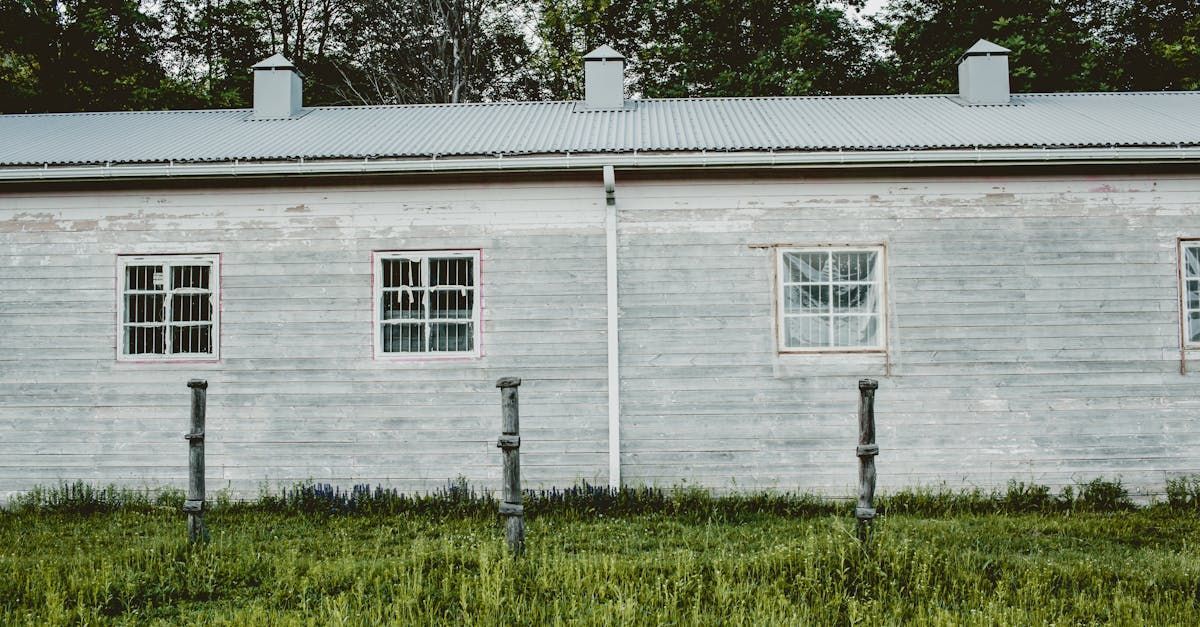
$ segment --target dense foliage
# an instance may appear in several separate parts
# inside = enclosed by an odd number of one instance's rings
[[[211,543],[188,547],[177,492],[158,495],[74,485],[29,493],[0,516],[0,624],[216,623],[223,624],[554,624],[567,622],[614,624],[1197,624],[1200,620],[1200,520],[1195,517],[1200,480],[1189,478],[1170,482],[1167,503],[1135,509],[1119,483],[1096,481],[1053,495],[1045,487],[1014,484],[1001,494],[917,492],[888,496],[867,552],[856,542],[848,505],[797,495],[711,497],[695,491],[579,489],[531,494],[528,554],[517,561],[506,556],[494,502],[460,484],[421,498],[359,488],[348,493],[324,486],[301,486],[248,503],[221,502],[208,515]]]
[[[1013,87],[1018,91],[1137,90],[1200,88],[1200,4],[1192,0],[1031,0],[1027,2],[967,2],[963,0],[890,0],[880,14],[861,19],[856,11],[863,1],[795,0],[786,3],[767,0],[391,0],[352,3],[327,0],[0,0],[0,113],[22,112],[246,106],[251,90],[250,64],[280,51],[306,73],[306,100],[311,104],[409,103],[579,97],[581,53],[609,42],[630,59],[629,91],[647,97],[949,92],[955,88],[955,59],[981,37],[1012,49]]]

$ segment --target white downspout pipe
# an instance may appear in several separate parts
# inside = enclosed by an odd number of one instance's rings
[[[621,486],[620,431],[620,385],[619,362],[618,313],[617,249],[617,218],[615,192],[615,175],[613,166],[606,164],[603,168],[603,177],[606,200],[606,285],[607,309],[608,423],[609,449],[609,487],[618,490]]]

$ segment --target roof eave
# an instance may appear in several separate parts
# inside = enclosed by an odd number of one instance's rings
[[[608,165],[624,169],[757,168],[845,168],[1055,164],[1158,163],[1200,162],[1200,147],[1169,147],[955,149],[870,151],[610,153],[483,157],[444,159],[387,159],[206,162],[149,164],[115,164],[87,166],[0,167],[0,182],[126,179],[279,177],[378,174],[463,173],[497,171],[557,171],[596,168]]]

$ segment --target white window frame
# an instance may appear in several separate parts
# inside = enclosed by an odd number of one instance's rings
[[[1200,313],[1200,309],[1194,308],[1189,308],[1188,295],[1188,280],[1196,281],[1200,279],[1200,275],[1189,277],[1186,261],[1186,249],[1193,249],[1200,250],[1200,239],[1182,238],[1178,241],[1177,255],[1180,297],[1179,301],[1180,321],[1180,341],[1184,350],[1200,350],[1200,342],[1190,342],[1189,325],[1191,313]]]
[[[220,361],[220,321],[221,315],[220,254],[181,255],[173,254],[152,254],[147,255],[118,255],[116,266],[117,309],[116,322],[116,357],[118,361],[131,362],[177,362]],[[145,353],[127,354],[125,340],[125,322],[127,266],[162,265],[165,280],[169,280],[171,267],[177,265],[206,265],[210,266],[209,283],[209,297],[212,308],[210,333],[212,344],[212,353],[165,353],[161,354]],[[170,317],[171,295],[175,290],[167,289],[163,291],[167,312],[164,316],[164,324],[168,327],[173,326]],[[165,350],[170,351],[171,339],[169,331],[165,340]]]
[[[841,245],[825,244],[808,246],[781,246],[776,248],[775,269],[776,341],[779,354],[848,353],[886,353],[888,344],[888,308],[886,244],[847,244]],[[786,281],[787,275],[784,255],[791,253],[847,253],[876,252],[874,274],[877,280],[868,284],[877,285],[879,290],[878,299],[878,331],[876,335],[876,344],[872,346],[852,346],[790,347],[786,345],[787,338],[785,321],[787,317],[795,317],[786,313],[786,286],[794,283]],[[831,322],[836,315],[831,313]]]
[[[372,312],[374,357],[378,360],[401,361],[424,361],[428,360],[476,358],[481,356],[482,336],[482,317],[481,250],[398,250],[374,251],[372,257],[373,272],[372,291]],[[459,323],[471,321],[473,330],[472,351],[462,351],[386,352],[382,350],[382,311],[384,287],[383,261],[390,259],[420,260],[423,286],[429,287],[429,272],[428,259],[433,258],[449,258],[462,257],[472,259],[472,276],[474,296],[471,317],[453,319]],[[426,298],[426,313],[432,299]],[[431,326],[425,318],[427,333]],[[428,336],[425,343],[428,349],[429,343]]]

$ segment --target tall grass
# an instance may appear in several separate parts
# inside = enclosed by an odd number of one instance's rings
[[[584,483],[567,489],[528,490],[523,494],[527,516],[551,515],[584,518],[657,514],[694,519],[729,520],[762,515],[805,517],[853,513],[854,503],[848,499],[834,499],[799,493],[737,493],[718,496],[697,488],[626,487],[618,489]],[[212,508],[219,510],[336,515],[412,514],[445,517],[492,517],[499,504],[491,493],[478,490],[461,478],[429,493],[406,494],[383,486],[356,485],[348,490],[326,484],[298,484],[275,492],[263,491],[256,500],[238,501],[221,492],[209,500]],[[993,514],[1131,511],[1136,508],[1122,482],[1098,479],[1065,488],[1056,495],[1046,486],[1011,481],[1004,491],[913,489],[879,496],[875,502],[880,513],[931,516],[954,516],[968,514]],[[13,499],[7,509],[16,512],[53,512],[82,514],[180,507],[184,498],[181,490],[134,490],[112,486],[99,487],[78,482],[34,489]],[[1183,477],[1167,481],[1167,507],[1182,509],[1200,509],[1200,477]]]
[[[67,511],[26,509],[0,514],[0,624],[214,623],[219,624],[784,624],[1200,624],[1200,558],[1193,549],[1200,538],[1200,523],[1194,513],[1161,507],[1132,511],[1017,514],[943,514],[933,518],[894,512],[877,522],[872,550],[864,550],[853,537],[853,521],[843,513],[796,516],[766,513],[712,519],[692,509],[688,516],[636,513],[626,508],[603,516],[548,509],[530,522],[528,553],[517,561],[506,555],[495,510],[487,516],[353,511],[353,515],[328,515],[309,500],[271,510],[239,506],[219,508],[209,514],[212,542],[195,548],[186,544],[183,518],[177,511],[149,503],[81,516]]]

